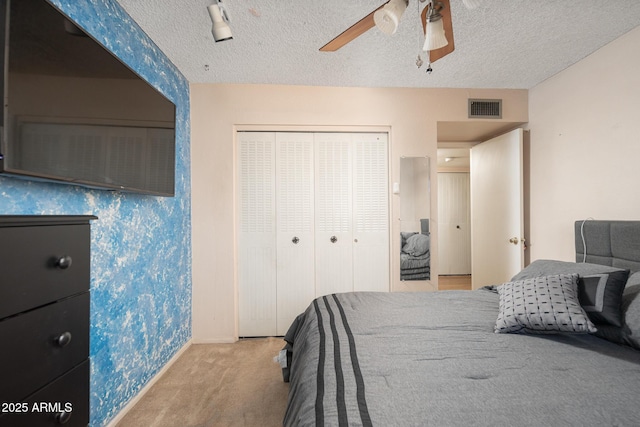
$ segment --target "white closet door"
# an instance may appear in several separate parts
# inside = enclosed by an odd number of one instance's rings
[[[277,335],[284,335],[297,315],[303,312],[315,297],[314,234],[314,177],[313,168],[314,138],[312,133],[277,133],[276,138],[276,149],[277,169],[276,173],[277,205]]]
[[[471,243],[470,220],[470,184],[469,173],[442,173],[438,174],[438,232],[439,236],[438,247],[439,254],[438,261],[439,273],[445,275],[462,275],[471,274]]]
[[[352,252],[353,233],[352,220],[352,170],[351,135],[340,133],[317,133],[315,137],[315,209],[316,215],[315,219],[316,275],[316,296],[353,290],[353,275]]]
[[[260,336],[283,335],[297,315],[303,312],[316,296],[359,290],[389,291],[388,145],[387,134],[238,132],[238,199],[239,207],[238,252],[239,336]]]
[[[389,291],[389,252],[388,157],[387,134],[375,133],[353,135],[353,225],[354,229],[353,238],[353,291]]]
[[[275,133],[251,132],[239,132],[238,137],[239,205],[238,256],[239,336],[271,336],[276,334],[276,236]]]

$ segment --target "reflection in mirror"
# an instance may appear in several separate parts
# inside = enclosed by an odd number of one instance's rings
[[[400,280],[430,280],[430,206],[430,166],[428,157],[401,157],[400,162],[400,181],[399,185],[400,205],[400,229],[401,233],[400,262]]]

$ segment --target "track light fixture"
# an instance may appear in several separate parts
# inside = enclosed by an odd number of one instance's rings
[[[207,7],[212,23],[212,34],[215,41],[216,42],[232,39],[233,38],[230,26],[228,24],[229,20],[228,15],[222,4],[222,0],[216,0],[214,3]]]

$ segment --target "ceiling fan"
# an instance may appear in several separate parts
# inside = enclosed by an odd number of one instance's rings
[[[420,14],[422,26],[426,37],[423,49],[429,52],[429,62],[432,63],[455,50],[451,17],[450,0],[418,0],[422,3],[427,3]],[[318,50],[325,52],[332,52],[336,51],[366,32],[376,26],[387,34],[393,34],[397,28],[401,16],[408,4],[409,0],[389,0],[343,32]],[[463,0],[468,8],[478,7],[478,0]]]

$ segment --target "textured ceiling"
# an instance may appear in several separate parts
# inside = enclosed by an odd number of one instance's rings
[[[211,24],[206,8],[213,0],[117,0],[192,83],[242,83],[329,86],[382,87],[531,88],[640,24],[640,0],[618,0],[606,2],[592,0],[482,0],[479,9],[467,10],[461,0],[450,0],[456,49],[453,53],[435,63],[431,75],[426,74],[424,64],[420,70],[414,65],[422,44],[419,10],[425,4],[411,0],[396,34],[388,37],[375,28],[334,53],[318,52],[320,47],[379,6],[385,0],[324,0],[223,0],[230,17],[234,40],[215,43],[210,32]]]

